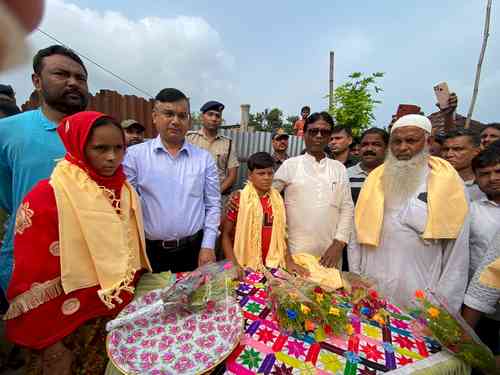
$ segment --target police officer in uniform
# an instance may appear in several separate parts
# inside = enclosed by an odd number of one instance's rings
[[[239,164],[236,147],[231,138],[218,134],[219,127],[222,122],[222,112],[224,109],[224,105],[217,101],[209,101],[202,106],[200,110],[202,117],[202,128],[197,131],[192,131],[187,134],[186,138],[189,142],[210,152],[214,158],[218,169],[222,197],[223,203],[231,192],[232,188],[236,181]]]

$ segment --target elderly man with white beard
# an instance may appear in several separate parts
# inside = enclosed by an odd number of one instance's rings
[[[372,171],[366,180],[359,196],[355,212],[355,230],[349,248],[349,262],[352,271],[375,279],[381,292],[391,300],[404,306],[410,304],[416,290],[429,290],[443,297],[453,312],[458,312],[462,304],[468,280],[469,252],[468,244],[469,236],[468,206],[463,182],[450,163],[429,155],[429,137],[431,133],[431,123],[426,117],[419,115],[407,115],[400,118],[393,126],[390,137],[388,154],[384,164]]]

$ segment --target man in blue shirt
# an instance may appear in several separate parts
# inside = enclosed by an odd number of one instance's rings
[[[49,177],[57,160],[64,157],[64,148],[60,139],[55,130],[60,120],[64,117],[84,110],[88,102],[87,71],[81,59],[72,51],[62,46],[56,45],[41,50],[34,56],[32,81],[41,101],[41,108],[26,112],[0,120],[0,207],[10,215],[7,232],[3,242],[0,254],[0,282],[3,289],[7,288],[12,269],[13,238],[15,231],[15,214],[24,197],[38,181]]]
[[[129,180],[141,196],[147,245],[147,252],[154,272],[170,271],[175,272],[191,271],[204,264],[215,261],[214,247],[220,220],[220,184],[216,165],[210,153],[187,142],[184,137],[191,124],[188,99],[180,90],[168,88],[159,92],[155,99],[152,117],[159,134],[156,138],[128,149],[124,162],[125,171]]]

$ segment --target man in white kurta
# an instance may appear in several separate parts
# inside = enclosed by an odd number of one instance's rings
[[[415,291],[419,289],[433,291],[443,297],[453,312],[458,312],[462,304],[468,280],[469,254],[469,222],[467,218],[467,204],[463,184],[458,175],[454,178],[454,170],[445,160],[428,157],[428,139],[431,127],[430,123],[424,116],[410,115],[403,117],[394,124],[391,135],[389,155],[385,163],[379,187],[382,191],[383,218],[378,236],[378,244],[368,243],[365,236],[360,236],[360,231],[370,232],[370,226],[377,225],[376,217],[366,217],[367,210],[359,210],[359,200],[356,213],[363,217],[356,217],[356,229],[349,247],[349,263],[353,272],[371,277],[377,281],[379,290],[391,300],[404,306],[408,306],[414,298]],[[376,190],[369,191],[365,184],[359,198],[364,200],[364,207],[370,206],[370,199],[376,199]],[[431,232],[428,225],[431,202],[434,210],[432,214],[434,219],[448,216],[451,220],[440,220]],[[430,190],[431,168],[434,167],[433,182],[433,191],[438,187],[441,193],[439,197]],[[440,167],[447,173],[441,177],[434,172]],[[446,191],[450,192],[448,205]]]
[[[287,159],[275,173],[273,186],[281,191],[284,189],[287,220],[289,249],[292,254],[307,253],[320,257],[323,265],[329,267],[338,266],[344,249],[350,238],[352,230],[353,205],[347,171],[343,164],[335,160],[327,158],[323,150],[329,139],[333,125],[333,121],[327,113],[315,113],[309,117],[304,128],[304,140],[306,144],[306,154]]]

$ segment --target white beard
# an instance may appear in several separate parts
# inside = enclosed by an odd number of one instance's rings
[[[385,160],[384,167],[383,182],[384,196],[385,200],[389,206],[398,206],[413,197],[422,183],[426,173],[429,156],[429,148],[426,146],[421,152],[409,160],[398,160],[389,149]]]

